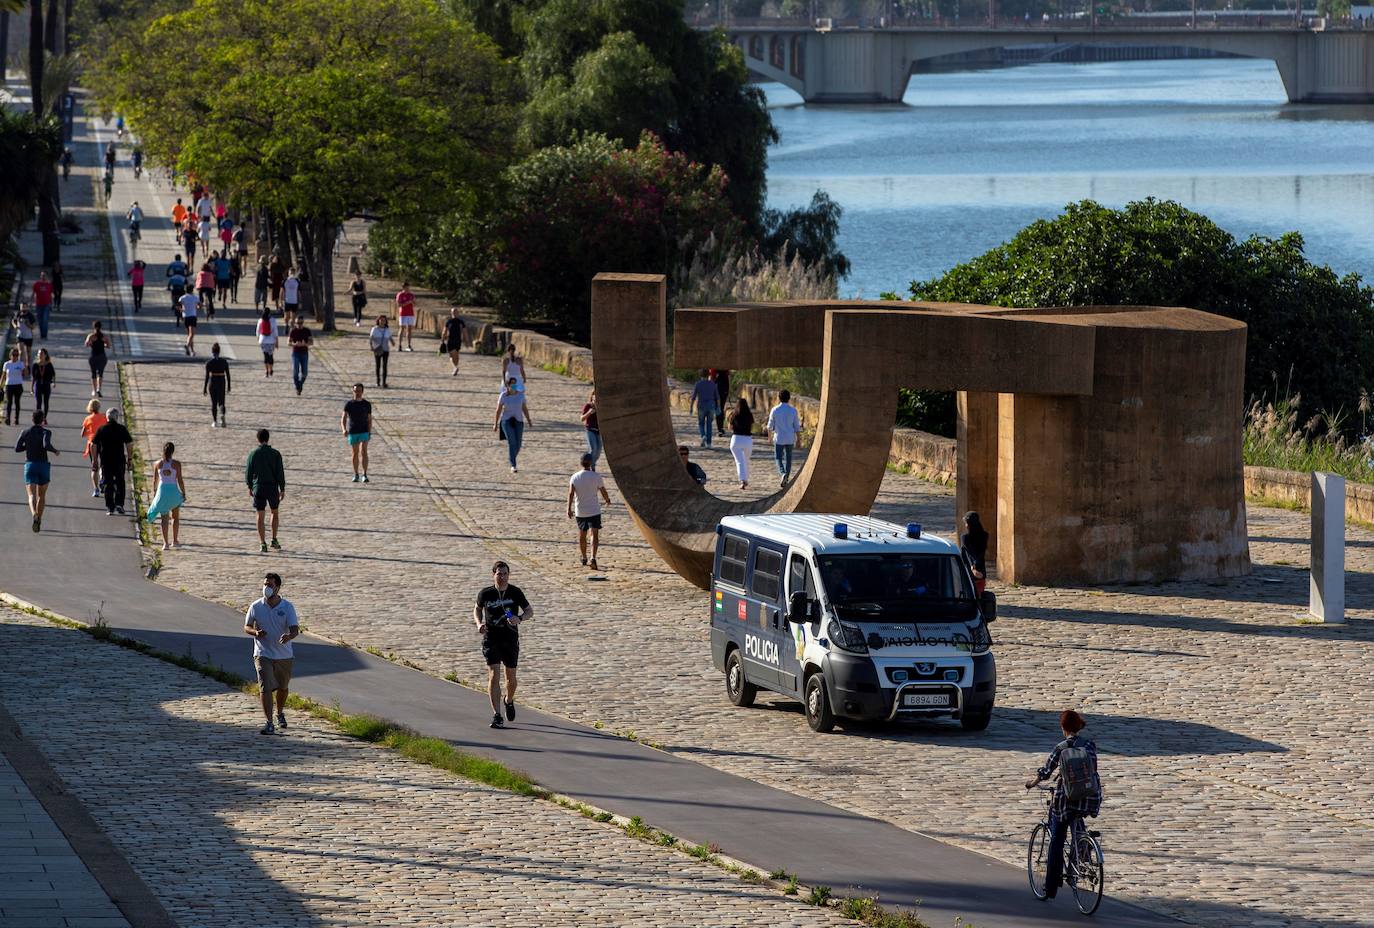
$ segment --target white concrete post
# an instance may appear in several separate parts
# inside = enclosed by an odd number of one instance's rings
[[[1310,614],[1327,624],[1343,624],[1345,599],[1344,575],[1345,521],[1345,478],[1333,474],[1314,472],[1312,476],[1311,502],[1310,599]]]

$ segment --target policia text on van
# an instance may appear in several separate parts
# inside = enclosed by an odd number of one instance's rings
[[[943,716],[958,718],[965,729],[980,730],[988,726],[995,699],[996,673],[987,623],[995,617],[995,599],[989,592],[975,599],[973,579],[956,546],[938,536],[922,535],[919,525],[901,526],[865,517],[790,514],[727,517],[718,527],[711,596],[711,641],[714,666],[725,673],[727,693],[734,705],[749,706],[760,687],[802,700],[811,728],[829,732],[838,717],[861,719]]]

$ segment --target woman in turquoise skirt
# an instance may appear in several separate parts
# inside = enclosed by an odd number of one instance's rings
[[[180,507],[186,500],[185,490],[181,465],[173,456],[175,448],[173,443],[169,442],[164,445],[162,458],[154,465],[152,478],[155,488],[155,495],[147,513],[147,519],[151,524],[160,518],[163,538],[162,551],[181,547],[179,540]]]

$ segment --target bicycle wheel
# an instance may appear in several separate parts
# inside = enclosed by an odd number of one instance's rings
[[[1077,907],[1085,915],[1092,915],[1100,905],[1104,889],[1104,865],[1101,847],[1096,839],[1086,833],[1078,836],[1076,860],[1071,864],[1075,869],[1077,878],[1071,886]]]
[[[1027,875],[1031,890],[1037,899],[1043,900],[1047,898],[1047,893],[1045,888],[1050,834],[1044,822],[1036,825],[1032,832],[1027,853]]]

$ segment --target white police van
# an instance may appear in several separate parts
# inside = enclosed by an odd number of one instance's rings
[[[988,625],[995,617],[995,598],[990,592],[976,598],[973,579],[957,546],[943,538],[922,533],[919,524],[902,526],[866,517],[807,514],[728,516],[718,526],[711,592],[711,644],[713,665],[725,674],[727,695],[736,706],[751,706],[760,687],[801,700],[811,729],[830,732],[837,719],[957,718],[966,730],[982,730],[989,724],[995,697],[996,673]]]

